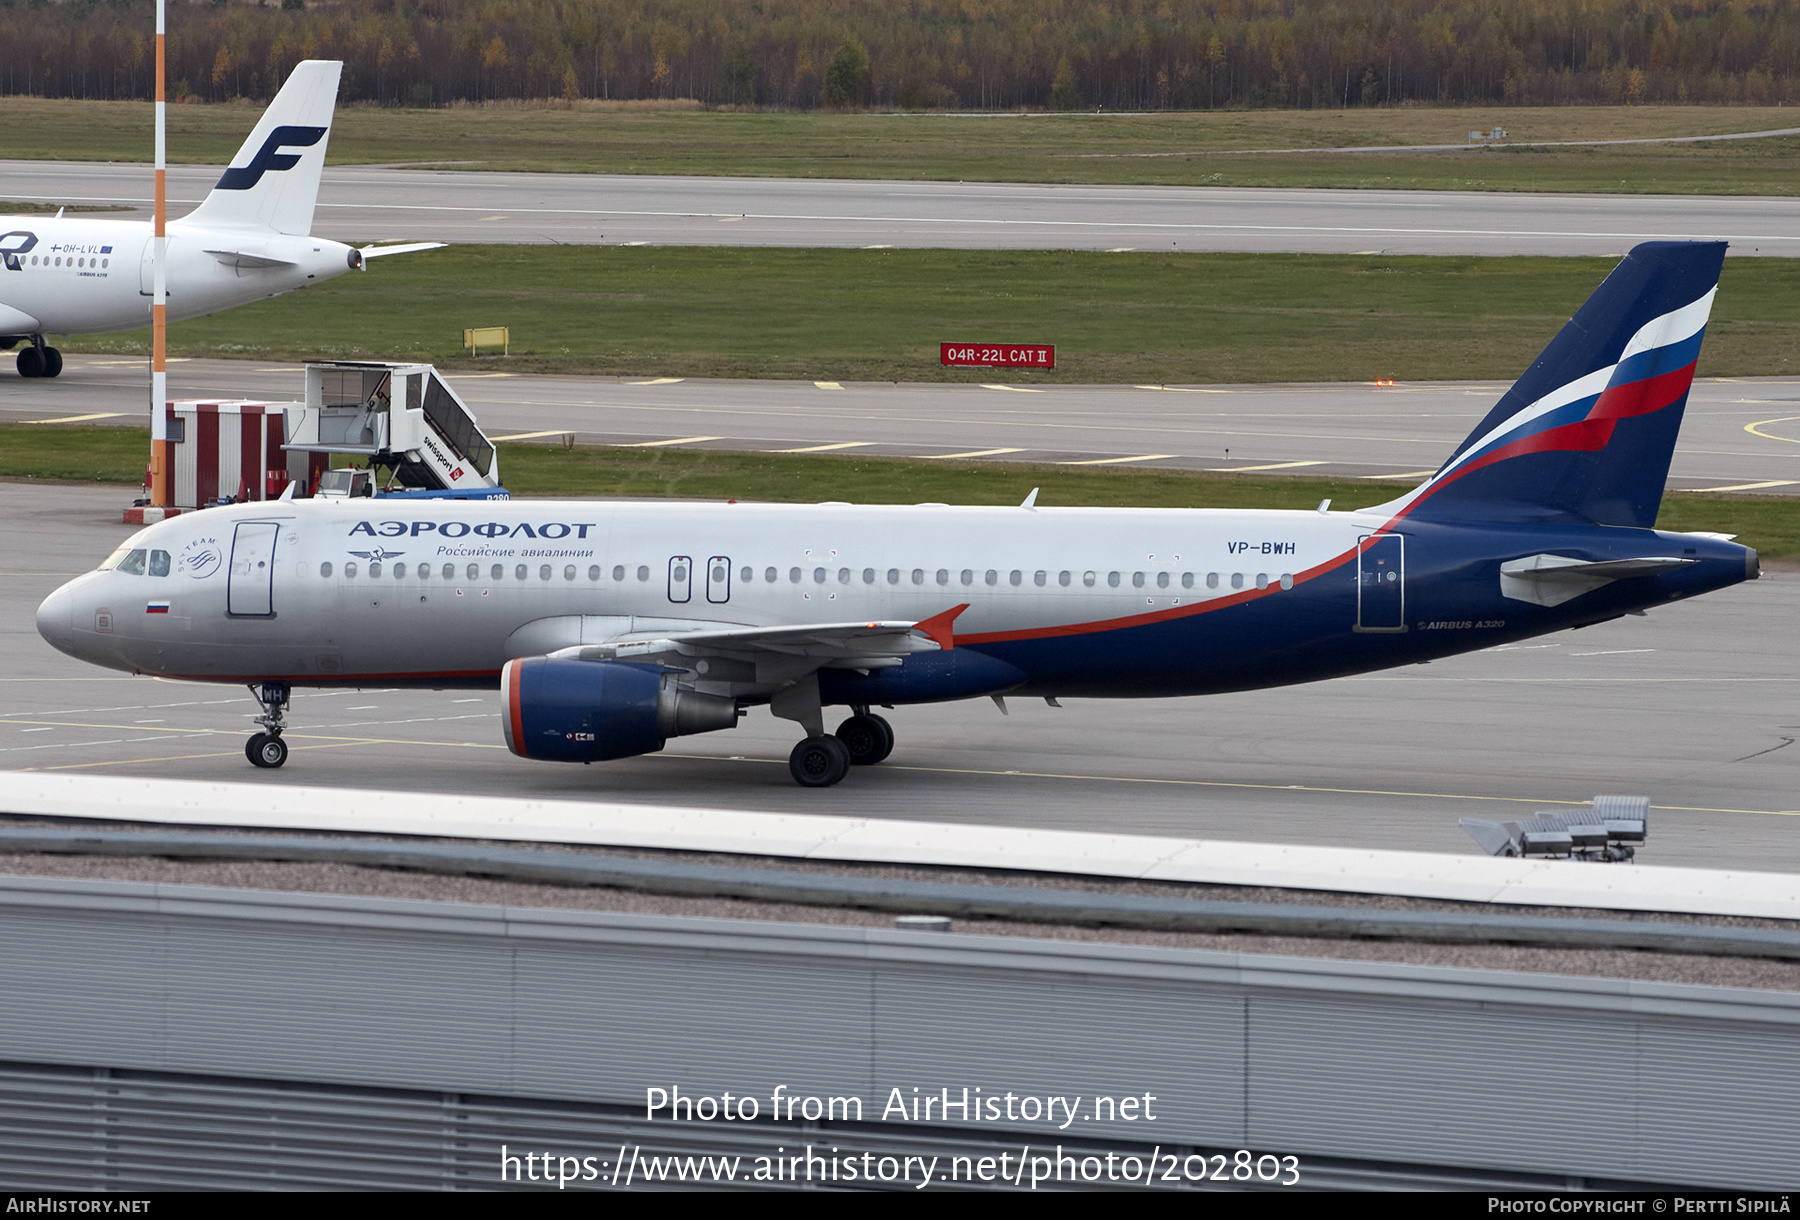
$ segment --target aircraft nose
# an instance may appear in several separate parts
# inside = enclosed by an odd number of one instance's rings
[[[70,585],[65,585],[49,595],[40,605],[36,614],[36,626],[41,636],[54,647],[67,654],[74,655],[75,630],[73,620],[75,597]]]

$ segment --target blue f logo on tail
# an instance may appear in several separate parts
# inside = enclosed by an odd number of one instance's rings
[[[297,154],[278,152],[281,147],[304,148],[317,144],[326,134],[328,128],[323,127],[283,125],[274,129],[247,166],[228,168],[217,184],[217,190],[249,190],[257,184],[266,172],[290,170],[301,160]]]

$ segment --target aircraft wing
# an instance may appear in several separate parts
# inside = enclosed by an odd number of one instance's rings
[[[960,605],[924,621],[868,621],[631,633],[607,642],[566,647],[549,655],[595,661],[622,660],[661,663],[692,671],[713,681],[758,683],[787,682],[821,668],[877,669],[897,666],[910,654],[953,648],[952,622],[967,606]]]
[[[1502,563],[1500,571],[1501,593],[1507,597],[1552,608],[1616,580],[1648,575],[1693,564],[1696,559],[1679,557],[1649,557],[1614,560],[1588,561],[1552,554],[1539,554]]]
[[[854,660],[861,667],[883,667],[896,664],[911,653],[938,650],[943,645],[919,631],[913,622],[881,621],[683,631],[565,649],[551,655],[576,656],[585,660],[659,660],[680,665],[679,659],[720,658],[754,662],[779,658],[805,659],[818,668]]]
[[[0,334],[11,335],[27,335],[36,333],[41,329],[38,319],[19,310],[0,303]]]

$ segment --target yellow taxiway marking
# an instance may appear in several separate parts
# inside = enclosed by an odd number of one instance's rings
[[[984,384],[980,388],[999,391],[1033,393],[1045,392],[1036,388],[1019,387],[1002,384]]]
[[[1800,416],[1790,416],[1758,421],[1744,426],[1745,431],[1763,438],[1794,443],[1800,442],[1794,438],[1772,435],[1761,431],[1764,426],[1784,422],[1790,422],[1800,420]]]
[[[1136,456],[1056,462],[1057,465],[1076,466],[1093,466],[1132,463],[1153,460],[1161,460],[1179,456],[1168,454],[1151,454]]]
[[[1025,451],[1020,448],[1014,448],[1002,447],[982,450],[945,454],[937,454],[923,455],[926,457],[940,459],[963,459],[1001,455]]]
[[[681,382],[686,378],[676,377],[661,377],[631,382],[624,384],[635,386],[643,386],[673,384]]]
[[[1411,798],[1433,800],[1522,804],[1520,805],[1588,807],[1592,802],[1586,800],[1390,790],[1375,790],[1291,784],[1267,784],[1243,782],[969,768],[909,766],[883,763],[888,770],[938,774],[1078,781],[1112,784],[1133,784],[1181,787]],[[1800,816],[1800,810],[1776,810],[1652,805],[1665,812],[1688,812],[1782,816]],[[747,762],[777,764],[785,760],[664,752],[650,757],[669,759]]]
[[[869,446],[875,442],[841,442],[836,443],[769,451],[764,452],[783,454],[799,454],[823,452]]]
[[[664,447],[718,440],[724,438],[717,436],[693,436],[664,440],[629,443],[623,444],[616,447]]]
[[[54,418],[22,421],[21,422],[31,424],[57,424],[79,422],[108,418],[121,417],[125,413],[105,412]]]
[[[243,754],[241,749],[226,752],[109,760],[72,764],[63,764],[44,767],[43,771],[52,771],[72,769],[88,769],[102,767],[171,761],[187,761],[218,758],[229,758]],[[347,741],[318,745],[290,747],[290,754],[302,751],[335,748],[363,743],[356,741]]]
[[[1321,460],[1300,460],[1263,465],[1220,468],[1211,468],[1208,472],[1221,473],[1246,472],[1264,471],[1313,466],[1327,463]]]
[[[1135,385],[1136,389],[1158,392],[1198,393],[1207,394],[1230,394],[1235,392],[1230,390],[1209,388],[1160,385]]]
[[[1800,480],[1772,480],[1768,481],[1714,487],[1681,489],[1692,492],[1730,492],[1754,490],[1775,487],[1796,485]]]
[[[49,728],[63,727],[123,731],[135,731],[146,727],[138,724],[117,724],[86,722],[68,722],[39,717],[32,718],[11,717],[0,719],[0,724],[25,725],[37,725]],[[198,728],[182,728],[171,726],[160,726],[157,731],[163,733],[201,734],[236,733],[238,729]]]
[[[738,217],[724,217],[718,218],[718,223],[740,223],[748,218],[745,216],[741,215]]]
[[[824,390],[840,390],[843,388],[840,382],[834,381],[814,381],[815,387]]]
[[[473,373],[458,372],[457,376],[459,381],[475,379],[503,379],[515,377],[515,373],[505,372]]]
[[[127,360],[91,360],[79,362],[84,367],[120,366],[140,366],[149,362],[147,357]]]
[[[895,247],[890,244],[876,244],[863,247],[861,249],[870,250],[891,249]]]
[[[1131,252],[1135,249],[1131,247],[1118,247],[1114,248],[1110,248],[1105,252]]]
[[[1409,479],[1426,478],[1436,474],[1435,470],[1418,471],[1387,474],[1356,476],[1365,479]]]
[[[646,241],[631,241],[631,242],[620,243],[625,246],[638,247],[647,246],[652,243]]]
[[[564,429],[545,431],[539,431],[493,437],[489,439],[494,443],[515,441],[553,436],[564,436],[569,435],[568,430]]]
[[[479,220],[483,222],[490,221],[496,221],[506,219],[508,218],[504,215],[494,215],[481,218]]]

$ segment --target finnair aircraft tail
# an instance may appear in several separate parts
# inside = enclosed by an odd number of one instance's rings
[[[824,787],[888,756],[894,733],[874,708],[978,697],[1111,698],[1195,695],[1265,688],[1409,665],[1642,612],[1758,577],[1757,553],[1721,535],[1656,531],[1654,521],[1724,249],[1716,243],[1655,243],[1637,248],[1429,482],[1389,504],[1352,512],[1057,508],[1031,498],[1018,507],[591,501],[311,501],[245,505],[155,524],[41,604],[37,627],[56,648],[97,664],[166,676],[254,684],[265,711],[245,752],[258,767],[282,765],[284,710],[291,685],[500,688],[505,741],[523,758],[591,763],[659,750],[668,737],[730,729],[748,707],[763,706],[804,728],[789,767],[799,784]],[[827,734],[823,710],[837,704],[853,714]]]
[[[1634,248],[1428,483],[1390,505],[1396,516],[1421,521],[1555,521],[1650,528],[1655,522],[1724,257],[1726,243],[1652,242]]]
[[[190,226],[255,229],[300,236],[310,234],[342,69],[341,61],[308,61],[299,63],[204,202],[184,220]]]
[[[335,61],[304,61],[296,68],[207,198],[191,214],[168,222],[165,260],[169,321],[179,321],[281,294],[364,267],[371,258],[439,247],[433,242],[356,248],[311,234],[342,65]],[[22,378],[55,377],[62,371],[62,356],[45,338],[54,334],[91,334],[136,329],[149,322],[154,280],[152,225],[146,222],[82,217],[0,216],[0,351],[25,343],[16,360]]]

